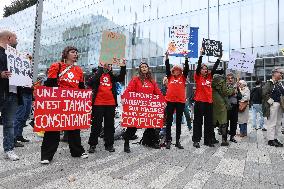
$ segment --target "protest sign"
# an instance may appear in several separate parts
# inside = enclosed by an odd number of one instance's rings
[[[255,61],[255,56],[251,54],[243,53],[236,51],[232,51],[232,53],[231,53],[228,65],[228,69],[236,70],[238,71],[250,73],[253,73]]]
[[[125,58],[125,53],[126,39],[125,35],[116,33],[115,32],[105,31],[104,31],[102,35],[102,41],[101,45],[100,60],[99,58],[100,65],[102,65],[106,63],[109,64],[119,64],[121,63],[123,58]]]
[[[34,115],[35,123],[34,130],[35,132],[44,131],[57,131],[66,130],[87,129],[90,127],[91,121],[92,99],[92,90],[74,89],[68,89],[53,87],[53,88],[41,86],[36,89],[35,104],[35,110]]]
[[[177,25],[179,26],[175,26],[169,27],[169,35],[170,41],[168,45],[168,51],[170,56],[182,57],[186,54],[191,58],[198,58],[198,27],[190,27],[189,29],[188,25],[185,26],[181,25]]]
[[[6,50],[5,51],[6,55],[7,53],[8,72],[9,70],[12,74],[10,78],[9,79],[9,85],[20,86],[32,87],[32,64],[30,60],[28,59],[26,55],[22,54],[19,52],[14,48],[8,45]]]
[[[129,92],[130,93],[125,93],[123,96],[123,106],[122,121],[121,125],[124,127],[149,128],[162,128],[163,126],[164,112],[165,104],[165,100],[163,95],[158,95],[141,93]]]
[[[189,26],[187,25],[178,25],[170,27],[169,28],[169,35],[170,41],[168,47],[168,51],[170,56],[176,55],[179,54],[183,55],[188,53],[189,34]]]
[[[204,50],[204,53],[202,53],[208,56],[220,57],[222,53],[222,42],[208,39],[204,39],[203,37],[202,46]]]

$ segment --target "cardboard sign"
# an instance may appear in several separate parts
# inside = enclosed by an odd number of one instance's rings
[[[19,52],[14,48],[8,45],[6,50],[5,51],[6,55],[7,53],[8,72],[9,70],[12,74],[10,78],[9,79],[9,85],[20,86],[31,87],[32,85],[32,64],[30,60],[23,54]]]
[[[236,51],[232,51],[232,53],[231,53],[228,65],[228,69],[236,70],[238,71],[250,73],[253,73],[255,61],[256,57],[255,56],[251,54],[243,53]]]
[[[109,64],[119,64],[121,63],[123,58],[125,58],[125,53],[126,39],[125,35],[116,33],[115,32],[105,31],[104,31],[102,35],[102,41],[101,45],[100,60],[99,58],[100,65],[102,65],[106,63]]]
[[[162,128],[163,126],[164,113],[165,103],[166,105],[165,100],[163,95],[159,95],[140,93],[130,92],[123,95],[123,106],[122,121],[121,125],[124,127],[148,128]]]
[[[203,37],[202,46],[204,50],[204,53],[202,53],[208,56],[220,57],[222,52],[222,42],[208,39],[204,39]]]
[[[54,88],[41,86],[36,89],[35,104],[35,110],[34,115],[35,123],[34,130],[35,132],[44,131],[57,131],[66,130],[87,129],[90,127],[91,121],[92,99],[92,90],[74,89],[68,89],[53,87]]]
[[[189,26],[187,25],[178,25],[170,27],[169,28],[169,35],[170,41],[168,47],[168,51],[171,56],[178,54],[182,54],[183,55],[188,53],[189,34]]]

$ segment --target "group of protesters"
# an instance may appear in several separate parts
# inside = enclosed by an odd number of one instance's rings
[[[232,73],[227,73],[223,70],[217,70],[222,56],[222,52],[210,71],[207,64],[202,63],[203,48],[201,48],[200,55],[194,77],[196,90],[194,94],[194,117],[187,120],[193,120],[193,132],[192,139],[194,147],[199,148],[202,137],[202,128],[204,124],[204,145],[211,147],[220,142],[216,139],[214,128],[218,128],[219,133],[222,137],[221,146],[229,146],[228,135],[230,142],[237,143],[235,138],[238,123],[240,128],[240,137],[246,137],[249,116],[250,98],[252,97],[254,101],[251,106],[266,118],[266,122],[268,145],[278,147],[284,146],[277,137],[281,123],[283,109],[282,104],[284,89],[281,81],[283,74],[283,69],[275,68],[272,72],[272,79],[268,81],[251,95],[246,82],[241,80]],[[115,153],[114,142],[114,130],[115,109],[118,104],[117,99],[116,82],[124,82],[126,71],[126,63],[125,59],[119,64],[121,72],[117,75],[113,73],[112,64],[100,64],[92,77],[85,84],[83,70],[75,64],[78,60],[78,49],[72,46],[68,46],[63,49],[61,60],[52,64],[48,71],[44,86],[53,87],[80,89],[85,89],[86,84],[93,92],[91,130],[88,142],[89,146],[89,153],[95,153],[102,127],[104,131],[104,142],[105,150]],[[5,50],[8,45],[16,47],[17,43],[17,34],[3,30],[0,34],[0,109],[3,120],[3,143],[5,158],[17,161],[19,158],[14,151],[14,147],[20,147],[22,142],[29,142],[22,135],[24,126],[30,112],[32,97],[32,88],[26,88],[9,85],[9,78],[12,74],[8,71]],[[189,61],[186,54],[184,65],[170,65],[168,51],[165,55],[166,77],[166,90],[164,94],[166,103],[165,112],[165,148],[170,150],[172,143],[171,131],[173,120],[173,115],[176,114],[176,133],[175,148],[184,149],[180,141],[182,119],[186,104],[189,100],[186,96],[186,82],[189,70]],[[163,95],[157,83],[153,77],[149,65],[145,62],[141,62],[138,69],[138,75],[133,77],[123,93],[132,92],[159,95]],[[60,131],[45,131],[41,147],[41,164],[49,164],[57,150],[60,139]],[[72,157],[89,158],[81,143],[80,129],[66,131],[67,139]],[[127,128],[123,136],[124,140],[124,152],[131,153],[129,142],[137,130],[136,126]],[[157,149],[161,148],[156,128],[148,128],[143,132],[154,138],[152,147]],[[260,118],[260,128],[265,131],[263,118]],[[257,129],[256,123],[252,126]],[[264,98],[258,100],[259,96]]]

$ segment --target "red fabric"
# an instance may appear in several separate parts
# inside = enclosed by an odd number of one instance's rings
[[[175,77],[171,75],[168,79],[168,86],[167,90],[166,97],[165,96],[166,101],[171,102],[176,102],[185,103],[186,100],[185,97],[186,78],[182,75],[176,78]]]
[[[59,78],[58,83],[59,87],[64,88],[72,88],[79,89],[79,82],[84,82],[83,72],[81,68],[78,66],[74,66],[68,70],[66,73]],[[63,72],[69,65],[63,62],[56,62],[58,63],[53,63],[49,69],[48,74],[48,78],[57,78],[59,73]],[[60,72],[59,70],[59,64],[61,64]]]
[[[212,75],[210,74],[209,73],[207,77],[200,76],[202,75],[197,75],[195,72],[194,77],[196,85],[196,90],[194,100],[196,101],[212,103],[213,102],[212,99]]]
[[[104,72],[100,78],[100,83],[97,94],[94,104],[95,105],[115,105],[115,100],[112,91],[112,84],[111,79],[109,74],[106,74]]]
[[[154,81],[150,82],[149,80],[145,80],[143,85],[142,82],[139,78],[140,77],[133,77],[129,84],[124,93],[131,92],[144,93],[149,94],[162,95],[162,94],[156,82]]]

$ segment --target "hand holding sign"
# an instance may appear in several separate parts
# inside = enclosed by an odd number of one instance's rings
[[[2,71],[1,74],[1,78],[5,78],[5,79],[9,78],[12,74],[11,72],[7,71]]]

